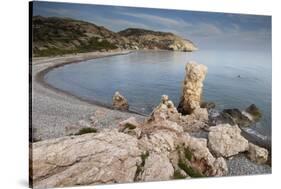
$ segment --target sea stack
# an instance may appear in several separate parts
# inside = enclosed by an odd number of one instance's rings
[[[203,82],[205,78],[207,72],[207,68],[205,65],[199,64],[198,65],[195,61],[191,61],[187,63],[185,68],[186,72],[185,77],[183,84],[182,96],[181,97],[180,102],[178,106],[178,111],[184,115],[193,113],[194,109],[200,108],[200,105],[203,88]]]
[[[116,91],[112,99],[113,106],[115,109],[122,110],[124,111],[129,109],[129,105],[127,99],[117,91]]]

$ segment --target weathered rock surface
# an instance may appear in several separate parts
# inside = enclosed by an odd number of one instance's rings
[[[174,168],[166,154],[152,153],[150,153],[145,162],[144,169],[140,177],[141,177],[140,180],[143,181],[156,181],[167,180],[171,179],[174,173]]]
[[[259,164],[263,164],[267,162],[268,158],[268,151],[264,148],[262,148],[258,146],[251,143],[249,143],[249,149],[247,154],[250,160]]]
[[[127,99],[123,96],[117,91],[116,91],[112,99],[113,107],[119,110],[127,110],[129,109],[129,105]]]
[[[32,163],[34,183],[36,188],[56,187],[103,183],[128,182],[133,182],[136,170],[137,170],[137,165],[141,160],[140,156],[141,152],[139,148],[137,139],[128,135],[114,130],[96,134],[87,134],[78,136],[66,137],[34,143],[32,144],[33,150],[33,161]]]
[[[187,133],[185,133],[184,136],[185,152],[185,156],[188,156],[187,149],[189,152],[191,165],[195,168],[202,174],[206,176],[222,176],[226,174],[227,174],[228,170],[226,163],[224,159],[220,157],[219,158],[215,158],[210,152],[207,146],[207,140],[202,138],[198,138],[192,137]]]
[[[165,110],[176,110],[169,100],[167,96],[163,96],[161,103],[156,109],[150,119],[140,124],[132,117],[124,121],[120,122],[118,129],[108,130],[104,130],[99,133],[65,137],[52,140],[47,140],[33,144],[33,176],[35,187],[60,187],[64,186],[106,183],[120,183],[138,181],[154,181],[167,180],[175,178],[178,172],[182,172],[182,178],[194,177],[213,176],[219,176],[227,174],[228,170],[224,159],[214,157],[210,152],[208,148],[206,139],[192,137],[184,131],[183,127],[175,122],[170,120],[167,111],[163,113],[160,107],[166,105]]]
[[[136,136],[139,138],[141,134],[140,124],[137,121],[135,117],[131,117],[119,123],[118,127],[118,131],[121,132]]]
[[[208,121],[208,113],[207,109],[203,108],[199,108],[195,109],[193,113],[189,115],[183,115],[177,111],[172,101],[170,101],[168,96],[167,95],[163,95],[161,101],[161,102],[153,111],[151,115],[150,120],[156,121],[167,120],[165,119],[175,122],[179,125],[183,127],[184,131],[189,132],[197,131],[207,126],[206,124]]]
[[[207,71],[207,67],[201,64],[197,64],[197,63],[192,61],[192,62],[187,63],[185,68],[186,72],[186,73],[183,85],[182,96],[178,107],[178,111],[183,114],[191,114],[195,109],[200,108],[200,105],[203,87],[203,82],[205,78]]]
[[[243,152],[248,150],[249,146],[248,142],[245,138],[241,136],[241,131],[237,125],[232,126],[228,124],[221,124],[223,125],[213,126],[215,127],[210,127],[210,131],[208,136],[209,142],[208,140],[208,145],[211,151],[217,156],[229,157],[238,154],[239,152]]]

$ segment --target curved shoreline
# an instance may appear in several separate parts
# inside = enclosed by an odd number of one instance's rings
[[[92,115],[97,111],[104,112],[104,114],[109,114],[113,119],[109,121],[103,121],[107,123],[103,128],[110,127],[118,122],[118,119],[123,120],[131,116],[139,117],[140,118],[144,116],[137,112],[133,111],[119,111],[108,105],[95,101],[91,101],[81,98],[70,93],[59,89],[47,83],[44,79],[44,75],[53,69],[69,64],[82,62],[87,60],[127,54],[133,51],[115,51],[113,52],[98,52],[84,53],[73,55],[68,55],[60,57],[53,57],[33,58],[31,64],[32,84],[31,100],[32,98],[32,110],[31,108],[32,116],[31,126],[32,132],[32,140],[34,141],[60,137],[69,134],[68,127],[71,127],[73,132],[80,130],[82,126],[76,123]]]
[[[85,61],[89,60],[102,58],[114,56],[125,55],[132,53],[134,51],[125,51],[123,54],[122,51],[116,54],[106,55],[94,58],[92,58],[81,60],[76,60],[68,62],[63,62],[65,63],[58,64],[48,67],[45,69],[37,73],[35,77],[36,82],[38,82],[40,83],[47,88],[48,88],[57,92],[62,93],[69,96],[76,98],[79,100],[86,102],[90,104],[99,106],[107,108],[113,110],[124,112],[133,113],[144,116],[149,116],[136,111],[131,110],[123,111],[115,109],[111,106],[108,104],[100,102],[96,100],[89,100],[78,96],[71,93],[67,91],[62,90],[48,83],[44,78],[44,77],[46,74],[54,69],[65,66],[65,65],[82,63]]]
[[[84,54],[76,56],[52,58],[45,58],[33,62],[35,63],[31,65],[32,69],[32,127],[33,139],[38,140],[43,140],[51,138],[56,138],[67,135],[71,133],[76,133],[81,128],[86,126],[78,122],[83,121],[90,118],[94,115],[101,124],[100,129],[114,128],[119,122],[133,116],[139,119],[145,119],[146,117],[130,112],[125,112],[116,110],[111,107],[107,107],[97,102],[91,102],[56,88],[44,81],[44,75],[51,70],[67,64],[76,63],[86,60],[130,53],[131,52],[113,52],[112,54],[104,53],[93,53],[93,56],[87,57],[83,59]],[[267,165],[257,165],[249,161],[244,154],[230,158],[227,162],[230,171],[228,176],[233,175],[265,174],[271,173],[271,168]]]

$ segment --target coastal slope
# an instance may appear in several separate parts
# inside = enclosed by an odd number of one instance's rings
[[[196,46],[190,40],[184,39],[176,35],[171,33],[132,28],[126,29],[119,32],[114,32],[102,26],[99,26],[92,23],[79,20],[68,18],[34,16],[32,20],[33,43],[32,44],[33,56],[49,56],[67,54],[88,52],[99,51],[122,50],[154,49],[181,51],[192,51],[197,50]]]

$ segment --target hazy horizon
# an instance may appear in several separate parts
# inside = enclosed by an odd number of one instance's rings
[[[146,8],[125,7],[117,6],[83,4],[69,3],[43,2],[33,2],[33,15],[39,15],[49,17],[53,16],[60,17],[67,17],[79,20],[90,22],[100,26],[103,26],[115,32],[128,28],[140,28],[159,31],[171,32],[192,41],[198,46],[200,50],[234,50],[253,51],[271,53],[271,16],[223,13],[205,12],[177,10]]]

